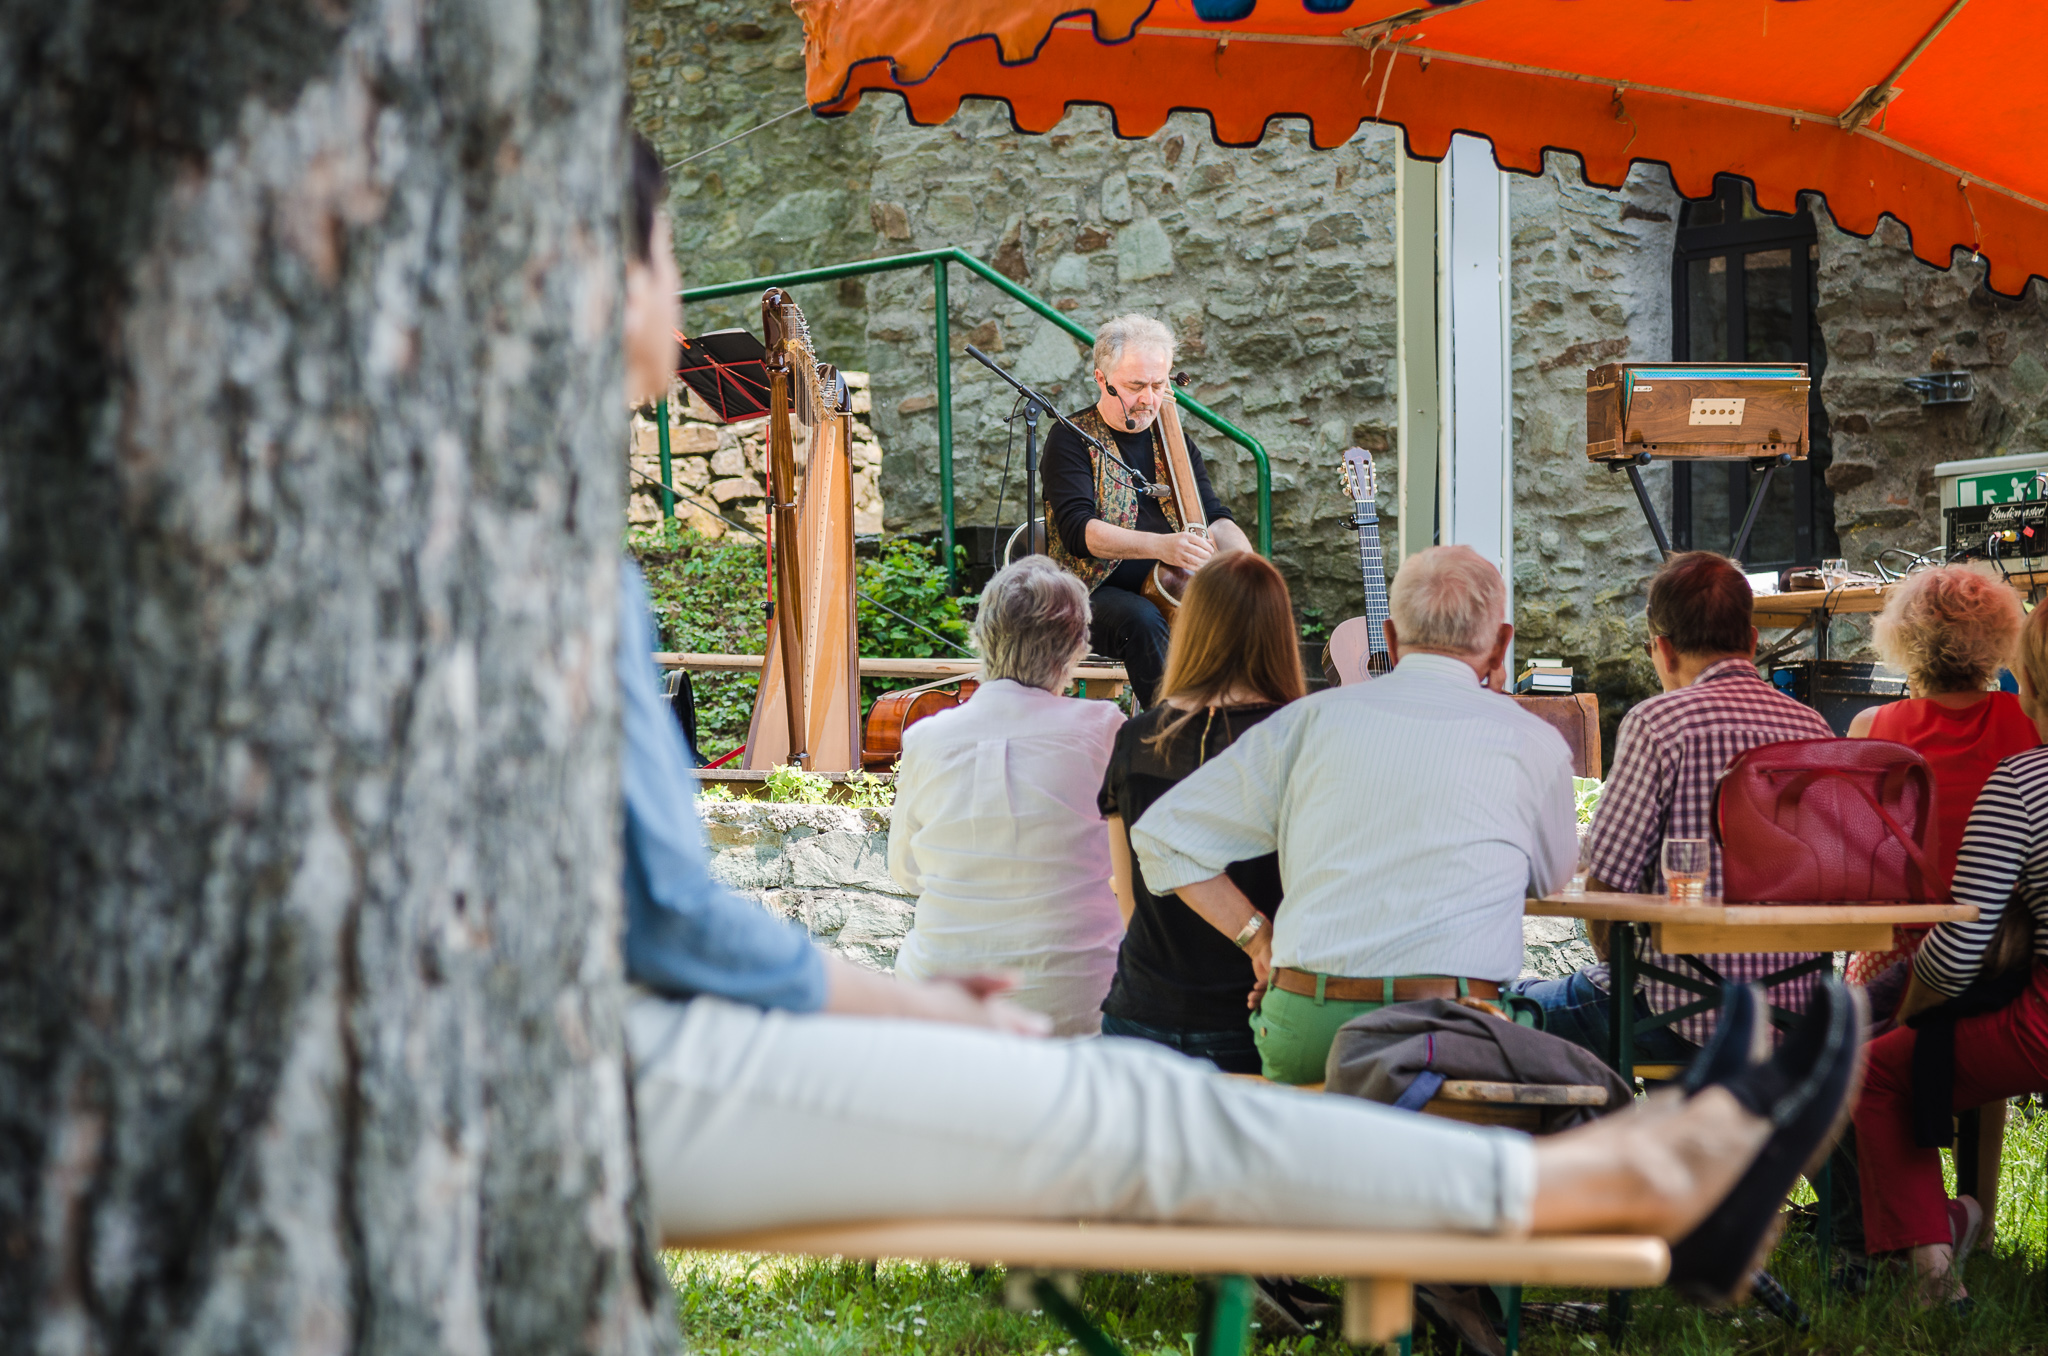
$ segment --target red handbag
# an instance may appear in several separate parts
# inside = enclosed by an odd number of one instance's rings
[[[1846,738],[1788,741],[1755,747],[1733,758],[1716,784],[1714,818],[1722,852],[1723,898],[1730,902],[1938,901],[1949,898],[1949,883],[1932,860],[1929,849],[1936,819],[1936,790],[1928,762],[1912,748],[1890,741]]]

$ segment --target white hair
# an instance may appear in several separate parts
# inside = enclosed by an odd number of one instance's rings
[[[1092,351],[1092,362],[1095,369],[1106,372],[1122,357],[1126,349],[1134,347],[1157,348],[1165,353],[1170,365],[1175,347],[1171,331],[1162,323],[1149,317],[1135,314],[1124,314],[1105,322],[1098,331]]]
[[[1064,692],[1071,668],[1087,651],[1090,610],[1086,589],[1075,576],[1059,568],[1045,555],[1030,555],[1000,570],[984,588],[970,636],[988,680],[1008,679],[1056,693]]]
[[[1466,655],[1484,654],[1491,648],[1506,617],[1506,586],[1497,568],[1467,545],[1428,547],[1402,564],[1390,590],[1390,612],[1402,645]]]

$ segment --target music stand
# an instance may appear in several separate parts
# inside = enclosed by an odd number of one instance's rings
[[[766,366],[767,353],[762,341],[746,329],[734,328],[710,332],[694,338],[677,335],[682,351],[677,374],[726,424],[768,416],[769,382]]]

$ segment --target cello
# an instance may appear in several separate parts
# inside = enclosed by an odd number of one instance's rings
[[[973,678],[943,678],[928,683],[883,693],[873,703],[866,721],[861,760],[863,769],[869,772],[884,771],[894,767],[902,753],[904,733],[913,723],[960,705],[973,695],[979,684]],[[957,691],[942,690],[957,685]]]

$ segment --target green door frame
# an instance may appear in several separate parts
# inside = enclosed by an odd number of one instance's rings
[[[930,266],[935,290],[935,331],[943,556],[950,588],[957,589],[954,554],[955,523],[948,266],[957,263],[1084,344],[1093,345],[1095,336],[979,259],[955,246],[684,289],[681,296],[685,303],[710,300],[777,287],[788,288],[870,274]],[[1180,390],[1175,395],[1181,407],[1251,453],[1255,464],[1257,513],[1256,540],[1259,553],[1271,557],[1271,472],[1268,454],[1259,441]],[[667,457],[662,464],[665,511],[673,516]],[[666,452],[667,413],[664,405],[657,410],[657,422]]]

